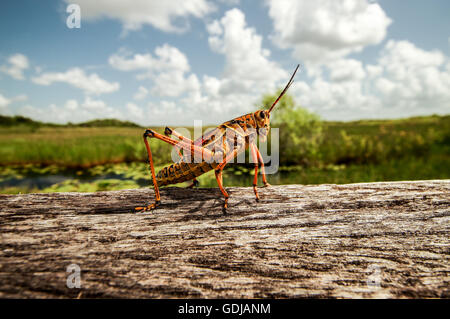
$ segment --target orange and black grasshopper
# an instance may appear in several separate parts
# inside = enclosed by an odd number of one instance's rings
[[[267,138],[270,128],[270,112],[289,88],[298,69],[298,65],[286,86],[269,110],[259,110],[225,122],[195,141],[190,140],[168,127],[165,128],[165,136],[150,129],[146,130],[143,136],[148,156],[156,200],[153,204],[143,207],[136,207],[136,211],[146,211],[154,209],[161,203],[160,199],[159,186],[179,183],[192,180],[193,182],[191,186],[198,185],[197,177],[209,171],[214,169],[217,182],[220,189],[225,198],[224,209],[227,209],[229,196],[223,186],[222,179],[222,172],[225,165],[246,149],[250,149],[250,153],[255,164],[255,169],[253,187],[257,202],[259,198],[257,188],[258,162],[261,166],[262,179],[265,186],[270,186],[266,179],[263,160],[262,156],[255,143],[258,135],[263,142]],[[173,164],[163,168],[156,176],[151,151],[147,138],[157,138],[176,147],[180,156],[180,160]],[[178,140],[169,137],[174,135]]]

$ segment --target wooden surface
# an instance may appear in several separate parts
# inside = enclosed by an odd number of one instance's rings
[[[373,298],[450,297],[450,180],[436,181],[398,182],[339,185],[287,185],[260,189],[261,202],[255,203],[252,188],[227,188],[231,196],[227,215],[221,209],[223,199],[218,189],[190,189],[166,188],[161,190],[162,204],[155,212],[134,213],[133,208],[153,198],[153,191],[148,189],[90,193],[67,193],[12,195],[0,195],[0,297],[39,298],[55,297],[80,298],[112,297],[127,298],[293,298],[304,297],[347,298]],[[71,263],[80,266],[81,288],[67,288],[67,268]]]

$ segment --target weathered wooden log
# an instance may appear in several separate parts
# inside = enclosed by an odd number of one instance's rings
[[[135,213],[132,209],[153,199],[153,190],[145,189],[90,193],[67,193],[8,195],[0,195],[0,297],[39,298],[53,297],[84,298],[107,297],[224,298],[289,298],[296,297],[379,298],[428,297],[449,298],[450,249],[450,181],[395,182],[339,185],[289,185],[260,189],[261,201],[256,204],[252,188],[228,188],[231,196],[227,213],[222,213],[223,198],[218,189],[192,189],[162,188],[162,204],[155,212]],[[80,288],[76,287],[76,268],[68,268],[72,263],[80,267]]]

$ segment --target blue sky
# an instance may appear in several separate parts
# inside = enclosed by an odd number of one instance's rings
[[[12,115],[18,114],[44,121],[63,123],[113,117],[146,125],[192,125],[194,120],[202,120],[204,124],[216,124],[253,110],[263,94],[283,87],[298,62],[302,67],[290,91],[297,103],[329,120],[352,120],[364,118],[392,118],[431,114],[448,114],[450,109],[450,2],[444,0],[418,1],[318,0],[313,2],[304,0],[252,1],[224,0],[215,2],[204,0],[164,1],[137,0],[133,1],[99,0],[31,1],[3,1],[0,5],[0,114]],[[68,29],[66,8],[71,3],[78,4],[81,10],[81,28]]]

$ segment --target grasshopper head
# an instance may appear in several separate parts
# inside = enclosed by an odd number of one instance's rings
[[[264,142],[270,130],[270,115],[269,111],[265,110],[260,110],[253,113],[253,114],[256,121],[256,128],[261,138],[262,138]]]
[[[297,65],[297,66],[289,81],[286,86],[280,94],[279,96],[268,110],[260,110],[253,113],[254,117],[256,121],[256,128],[258,131],[258,133],[262,139],[262,141],[265,141],[269,132],[270,128],[270,113],[276,105],[280,99],[281,99],[288,89],[293,82],[294,77],[300,65]]]

